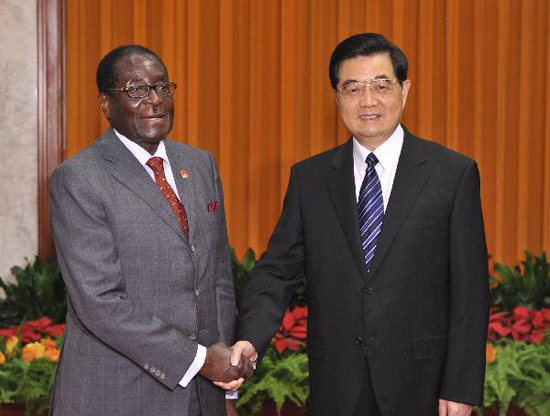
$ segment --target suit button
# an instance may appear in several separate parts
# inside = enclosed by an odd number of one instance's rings
[[[196,249],[197,248],[193,245],[190,246],[190,250],[193,254],[194,253]]]
[[[161,374],[161,371],[160,370],[156,370],[155,374],[158,378]]]
[[[373,288],[367,286],[367,287],[364,288],[364,292],[367,294],[369,294],[369,295],[373,293]]]
[[[160,377],[163,381],[166,377],[164,373],[163,372],[160,376]]]
[[[196,296],[199,296],[200,292],[200,289],[199,288],[195,288],[194,292]]]
[[[152,373],[155,373],[156,369],[154,367],[150,367],[150,370],[148,370]]]
[[[144,367],[145,370],[149,370],[150,367],[149,364],[145,364]]]
[[[362,345],[363,341],[364,340],[360,337],[356,337],[355,339],[355,343],[358,345]]]
[[[193,340],[197,339],[196,338],[196,334],[195,333],[191,333],[190,335],[189,333],[189,338]]]

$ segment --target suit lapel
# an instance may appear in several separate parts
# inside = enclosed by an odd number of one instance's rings
[[[198,178],[196,176],[199,171],[196,166],[196,161],[192,154],[186,152],[186,148],[182,146],[176,149],[173,141],[166,140],[165,143],[167,153],[178,192],[180,198],[187,214],[190,240],[195,241],[196,233],[200,230],[199,223],[200,220],[199,215],[200,211],[197,203],[199,199],[197,194],[200,188],[196,183]],[[188,178],[183,178],[181,171],[187,171]],[[207,208],[205,205],[204,209],[205,213]]]
[[[420,141],[405,130],[404,142],[399,160],[395,177],[386,211],[384,217],[382,229],[378,241],[369,277],[372,277],[384,259],[393,241],[421,192],[421,191],[429,176],[427,161]]]
[[[333,158],[325,182],[328,189],[341,226],[343,230],[354,259],[359,270],[362,275],[366,277],[366,268],[364,263],[359,230],[354,175],[353,148],[353,143],[351,139],[338,149]]]
[[[116,136],[110,128],[100,139],[101,150],[104,158],[115,164],[111,172],[114,177],[140,197],[160,218],[182,238],[186,241],[186,238],[179,222],[163,195],[154,182],[140,163]]]

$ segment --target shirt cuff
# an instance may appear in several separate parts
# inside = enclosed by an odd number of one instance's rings
[[[225,394],[225,398],[228,400],[237,400],[238,398],[238,391],[227,391]]]
[[[179,383],[179,385],[185,388],[201,369],[205,362],[207,348],[199,344],[195,358]]]

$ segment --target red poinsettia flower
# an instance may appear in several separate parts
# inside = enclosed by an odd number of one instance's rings
[[[293,351],[300,351],[306,346],[307,326],[307,307],[296,307],[292,310],[287,310],[283,318],[283,322],[279,330],[274,339],[274,346],[281,355],[286,349]]]
[[[39,331],[43,331],[46,328],[51,325],[52,321],[49,317],[43,317],[36,320],[30,321],[25,322],[24,327],[25,325],[31,328]]]
[[[22,343],[32,343],[38,341],[46,335],[52,337],[59,337],[63,335],[65,330],[65,324],[59,325],[52,325],[52,320],[48,317],[43,317],[36,320],[26,322],[21,326],[17,326],[7,329],[0,329],[0,335],[4,336],[4,340],[7,340],[10,336],[17,335],[20,331],[20,338]]]
[[[44,333],[53,337],[58,337],[63,336],[66,326],[65,324],[62,324],[58,325],[54,325],[49,327],[44,330]]]
[[[499,312],[491,314],[489,321],[488,335],[488,339],[494,342],[500,338],[510,336],[516,341],[521,341],[525,342],[530,341],[538,343],[542,343],[546,329],[550,329],[550,309],[543,309],[539,311],[523,307],[517,307],[512,313],[508,312]]]
[[[11,328],[7,329],[0,329],[0,336],[3,336],[5,340],[11,336],[15,335],[17,331],[17,329],[15,328]]]

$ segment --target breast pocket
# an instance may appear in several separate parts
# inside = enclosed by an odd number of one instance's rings
[[[439,227],[443,227],[447,225],[449,220],[444,216],[429,216],[425,217],[412,217],[408,219],[403,225],[403,230],[408,230],[426,228]]]

